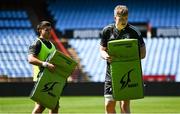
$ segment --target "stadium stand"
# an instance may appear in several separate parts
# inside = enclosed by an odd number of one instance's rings
[[[3,76],[10,78],[28,78],[32,77],[32,67],[27,61],[27,59],[28,47],[37,36],[31,25],[31,23],[25,10],[1,10],[0,13],[0,40],[0,72],[1,70],[0,75]]]
[[[98,51],[99,51],[99,39],[70,39],[69,42],[70,46],[71,44],[72,46],[77,52],[81,60],[81,64],[82,64],[85,71],[85,73],[86,71],[88,76],[89,74],[91,81],[99,82],[102,82],[104,79],[105,74],[104,70],[105,65],[105,61],[102,60]]]
[[[179,58],[179,54],[178,54],[180,50],[179,49],[180,45],[180,41],[179,37],[158,37],[150,39],[145,39],[147,51],[147,55],[145,59],[143,61],[142,59],[142,64],[143,72],[145,76],[165,76],[165,79],[162,79],[163,80],[175,80],[175,77],[176,75],[176,78],[180,77],[180,75],[178,72],[179,67],[178,65],[180,64],[178,58]],[[176,80],[180,80],[178,79],[176,79]],[[160,80],[161,81],[161,78]]]
[[[130,0],[122,1],[113,1],[106,0],[100,1],[90,0],[92,1],[86,0],[78,0],[75,2],[72,0],[56,0],[53,2],[48,2],[48,9],[51,14],[56,22],[55,26],[57,30],[62,31],[68,30],[91,29],[102,29],[106,25],[113,22],[113,11],[114,7],[118,4],[126,4],[129,9],[129,23],[146,23],[150,24],[154,28],[165,28],[180,27],[180,20],[179,22],[180,15],[179,10],[180,12],[180,7],[177,6],[180,4],[180,1],[176,0],[169,0],[165,2],[162,0],[152,0],[148,2],[143,0],[138,0],[134,1]],[[153,38],[144,38],[147,46],[147,54],[146,58],[142,62],[142,67],[144,78],[144,80],[151,81],[180,81],[180,74],[178,69],[180,68],[179,55],[180,40],[179,36],[165,37],[158,36],[153,36]],[[81,60],[81,63],[84,67],[85,72],[87,72],[91,80],[96,82],[100,81],[101,83],[104,79],[105,73],[103,68],[105,67],[105,61],[100,59],[99,50],[98,48],[100,39],[96,38],[70,38],[69,43],[77,52]]]
[[[175,76],[176,76],[176,80],[179,80],[180,74],[179,75],[180,63],[179,59],[180,47],[180,38],[172,37],[168,38],[167,36],[166,38],[162,37],[156,38],[158,37],[153,37],[155,38],[146,38],[144,39],[146,44],[147,52],[146,58],[142,60],[142,66],[143,74],[146,80],[146,76],[151,76],[158,77],[160,78],[149,78],[148,82],[149,81],[171,81],[175,80]],[[96,82],[100,81],[101,83],[104,79],[105,73],[105,61],[100,59],[99,48],[100,39],[79,39],[71,38],[69,42],[77,51],[82,61],[81,62],[84,67],[84,70],[89,73],[88,74],[91,78],[91,80]]]
[[[91,28],[101,28],[105,26],[105,25],[113,22],[113,11],[114,7],[118,4],[125,4],[128,6],[129,10],[129,21],[133,23],[140,22],[146,22],[150,23],[153,27],[172,27],[180,25],[180,15],[179,10],[180,12],[180,7],[178,7],[178,4],[180,4],[180,1],[176,0],[168,0],[165,2],[162,0],[152,0],[148,2],[147,2],[143,0],[133,0],[135,1],[130,0],[116,1],[105,0],[101,1],[91,0],[92,1],[86,0],[78,0],[75,2],[72,0],[57,0],[54,2],[50,2],[48,3],[49,5],[48,9],[56,22],[56,28],[60,30],[70,29]]]
[[[113,11],[114,7],[118,4],[126,4],[129,9],[129,22],[134,23],[148,23],[154,28],[163,28],[180,27],[180,8],[178,5],[180,2],[179,0],[168,0],[165,2],[162,0],[152,0],[148,2],[143,0],[138,0],[134,1],[130,0],[114,1],[105,0],[101,1],[90,0],[77,0],[75,3],[74,0],[52,0],[54,1],[49,0],[47,1],[48,7],[46,7],[53,19],[55,26],[56,31],[64,32],[65,30],[88,29],[102,29],[106,25],[113,22]],[[10,77],[32,77],[32,69],[26,59],[27,55],[28,45],[37,37],[31,23],[33,19],[30,21],[26,11],[22,10],[0,10],[0,54],[0,76],[4,75]],[[169,81],[173,80],[180,81],[180,62],[179,58],[180,58],[179,52],[180,44],[180,40],[179,36],[166,37],[156,36],[152,37],[154,38],[144,38],[146,43],[147,51],[147,56],[142,62],[143,75],[145,80],[156,81]],[[86,72],[89,77],[91,81],[99,82],[103,82],[105,74],[105,68],[106,62],[100,58],[99,51],[98,47],[100,39],[98,38],[69,38],[69,43],[75,51],[71,50],[72,54],[76,56],[75,50],[79,56],[78,60],[82,65],[79,66]],[[43,18],[42,12],[39,11],[38,14],[39,18]],[[39,8],[38,4],[34,10]],[[161,77],[156,79],[150,77]]]
[[[33,28],[32,22],[31,21],[35,19],[30,19],[29,12],[24,11],[26,10],[8,9],[10,10],[1,10],[0,13],[0,35],[1,33],[0,40],[0,68],[0,81],[6,81],[10,82],[15,81],[32,81],[32,71],[33,73],[32,65],[29,64],[27,60],[28,48],[29,46],[37,37],[36,33]],[[81,70],[77,68],[75,72],[71,76],[73,80],[71,81],[75,82],[78,80],[88,80],[83,78]],[[59,42],[55,32],[52,29],[52,37],[55,38],[56,35],[56,39],[51,39],[53,40],[57,47],[59,47],[59,45],[62,49],[62,44],[58,45]],[[64,53],[61,49],[57,49],[60,50]],[[35,28],[36,30],[36,25]]]

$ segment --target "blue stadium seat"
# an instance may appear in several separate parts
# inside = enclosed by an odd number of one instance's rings
[[[0,75],[6,75],[9,77],[32,77],[32,66],[28,63],[27,58],[28,48],[29,46],[36,38],[37,37],[35,32],[33,29],[29,29],[0,29],[0,33],[2,34],[0,37],[0,63],[2,72],[0,72]]]
[[[0,13],[0,18],[13,18],[24,19],[28,18],[28,16],[26,12],[27,11],[21,10],[1,10]]]
[[[57,0],[54,2],[49,2],[48,5],[48,9],[51,13],[54,18],[57,22],[56,24],[56,28],[63,31],[63,30],[68,29],[90,28],[103,28],[106,24],[114,22],[113,21],[113,11],[114,7],[118,4],[122,4],[122,3],[127,5],[129,9],[129,21],[132,22],[150,22],[153,28],[154,27],[175,27],[180,26],[179,18],[176,16],[179,16],[180,9],[178,6],[179,3],[180,5],[180,1],[174,0],[175,1],[167,0],[169,1],[165,2],[162,0],[153,0],[149,2],[141,0],[131,1],[132,0],[120,1],[114,1],[104,0],[103,2],[92,0],[91,1],[85,0],[79,0],[75,3],[70,0]],[[144,5],[144,4],[148,4],[149,5]],[[71,10],[73,7],[73,11]]]
[[[153,75],[151,76],[160,75],[171,76],[175,75],[176,76],[176,80],[180,80],[180,71],[179,73],[180,65],[180,59],[179,61],[180,53],[180,38],[178,37],[169,37],[171,38],[165,37],[154,37],[152,38],[144,38],[144,40],[146,44],[147,55],[146,55],[145,59],[142,60],[142,67],[143,75]],[[102,82],[104,81],[106,65],[106,61],[101,58],[100,55],[99,51],[100,39],[77,39],[73,38],[69,40],[69,44],[75,49],[79,55],[81,59],[81,63],[84,67],[85,72],[89,75],[91,80],[97,82]]]

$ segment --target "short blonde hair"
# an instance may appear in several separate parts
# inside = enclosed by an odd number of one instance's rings
[[[128,10],[127,6],[123,5],[117,5],[114,10],[114,16],[120,15],[121,16],[127,16],[128,14]]]

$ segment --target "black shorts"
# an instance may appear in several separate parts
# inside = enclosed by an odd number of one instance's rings
[[[108,81],[105,81],[104,86],[104,95],[112,95],[112,82]]]

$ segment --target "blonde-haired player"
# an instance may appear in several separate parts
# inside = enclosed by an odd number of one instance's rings
[[[112,57],[110,57],[107,51],[108,50],[107,45],[108,41],[122,39],[136,38],[138,41],[140,51],[140,55],[141,59],[145,57],[146,53],[145,44],[142,37],[140,32],[133,26],[129,24],[128,23],[128,9],[126,6],[122,5],[119,5],[115,7],[114,12],[114,17],[115,23],[113,24],[108,25],[102,30],[101,37],[100,49],[100,53],[103,59],[107,60],[107,69],[106,74],[104,91],[105,103],[105,109],[106,113],[111,114],[117,113],[116,112],[115,108],[116,104],[116,101],[113,99],[112,94],[112,85],[110,69],[110,64],[112,60]],[[128,100],[122,100],[124,101],[119,101],[120,105],[121,112],[124,113],[130,113],[130,101]]]

